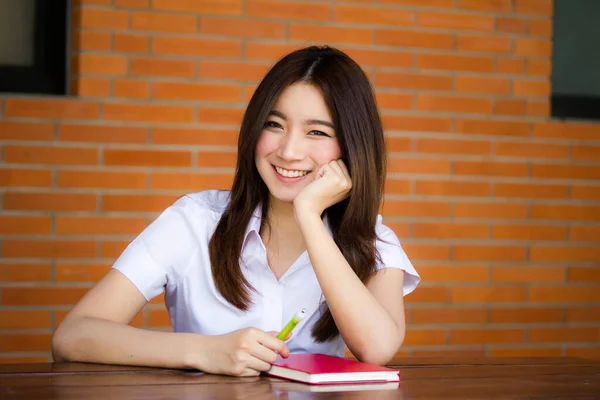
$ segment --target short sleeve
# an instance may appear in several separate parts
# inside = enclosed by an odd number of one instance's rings
[[[198,242],[190,225],[194,201],[185,195],[166,209],[131,242],[117,260],[112,267],[125,275],[140,291],[148,301],[162,293],[166,288],[176,286],[181,280],[185,270],[193,254],[197,250]]]
[[[377,237],[376,246],[380,259],[377,263],[377,270],[384,268],[396,268],[404,270],[404,274],[403,297],[414,291],[421,279],[419,275],[408,258],[401,245],[394,231],[382,223],[382,217],[379,215],[377,219],[376,230]]]

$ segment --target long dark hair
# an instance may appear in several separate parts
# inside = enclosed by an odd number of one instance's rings
[[[321,90],[332,118],[344,162],[348,167],[352,181],[352,188],[349,197],[325,210],[334,240],[351,267],[364,284],[374,273],[378,255],[375,246],[376,235],[375,228],[378,211],[383,195],[386,172],[386,153],[384,135],[373,90],[365,74],[358,64],[344,53],[334,48],[313,46],[292,52],[276,63],[260,83],[250,101],[243,118],[238,143],[238,160],[229,203],[217,226],[209,244],[212,273],[216,287],[226,300],[239,309],[247,310],[251,304],[250,290],[255,290],[245,278],[240,267],[240,257],[246,228],[256,207],[262,206],[262,223],[266,224],[269,207],[269,191],[259,174],[255,165],[255,151],[259,137],[272,107],[284,90],[294,83],[305,82],[314,85]],[[312,334],[316,341],[322,342],[334,339],[340,333],[328,308],[313,327]]]

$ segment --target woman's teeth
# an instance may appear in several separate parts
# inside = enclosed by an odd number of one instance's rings
[[[289,170],[288,170],[275,166],[276,171],[281,175],[285,177],[289,177],[293,178],[294,177],[298,177],[306,175],[309,171]]]

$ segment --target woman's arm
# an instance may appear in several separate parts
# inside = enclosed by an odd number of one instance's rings
[[[344,340],[353,354],[361,361],[377,364],[385,364],[392,358],[402,344],[405,333],[405,322],[402,292],[404,271],[396,268],[386,268],[376,273],[365,286],[349,265],[326,228],[320,216],[314,213],[297,210],[297,220],[304,237],[310,259],[331,313]]]

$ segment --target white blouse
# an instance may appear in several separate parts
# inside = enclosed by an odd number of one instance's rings
[[[165,301],[174,331],[212,335],[218,335],[249,327],[253,327],[266,331],[280,331],[293,315],[303,308],[307,310],[306,316],[296,327],[287,343],[291,352],[324,353],[343,357],[347,348],[340,335],[336,340],[323,343],[315,343],[311,335],[311,329],[320,316],[320,305],[325,300],[306,250],[278,281],[268,266],[265,247],[259,234],[261,219],[261,207],[257,207],[245,232],[240,264],[244,275],[257,292],[250,291],[252,306],[246,311],[241,311],[228,303],[216,289],[212,277],[208,243],[229,201],[229,191],[207,190],[182,196],[169,207],[135,239],[128,246],[112,267],[127,276],[145,297],[149,301],[166,290]],[[402,248],[394,232],[382,223],[380,214],[377,220],[376,232],[380,240],[375,243],[382,261],[376,268],[398,268],[405,271],[403,295],[412,292],[421,280]]]

